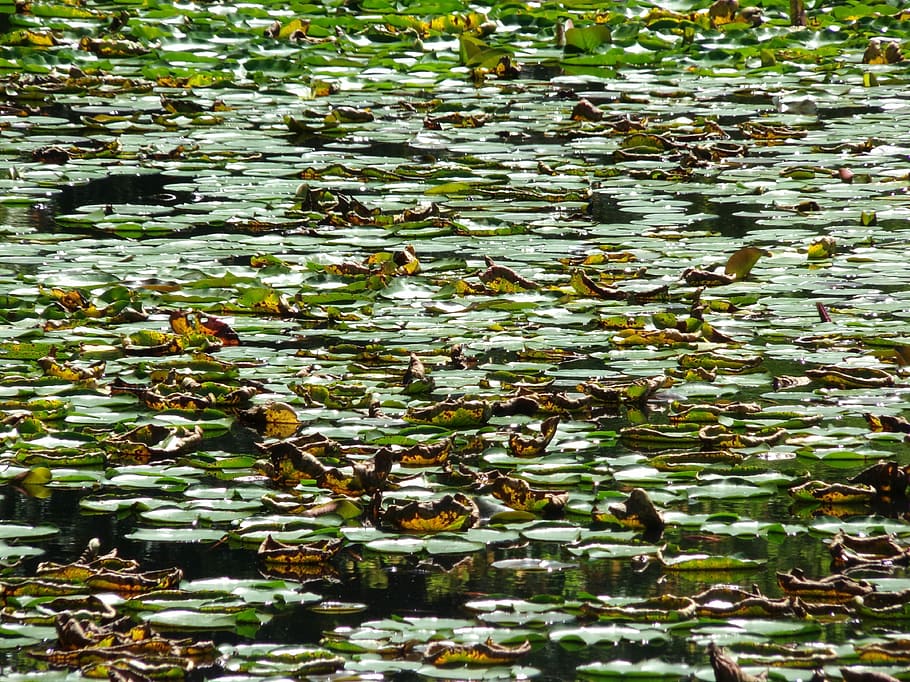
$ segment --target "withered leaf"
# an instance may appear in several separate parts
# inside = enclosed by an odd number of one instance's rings
[[[454,445],[454,438],[449,438],[444,440],[435,442],[418,444],[393,453],[394,459],[403,466],[419,467],[438,466],[447,462]]]
[[[534,290],[541,288],[539,284],[524,277],[511,268],[496,264],[490,257],[485,257],[488,268],[479,275],[479,279],[485,284],[497,290],[504,288],[497,283],[503,282],[519,289]]]
[[[199,313],[183,311],[173,311],[170,315],[170,325],[174,333],[182,335],[193,333],[214,337],[224,346],[236,346],[240,344],[239,336],[227,323],[213,316],[203,315]]]
[[[510,455],[517,457],[537,457],[545,453],[547,447],[555,435],[560,419],[560,415],[553,415],[544,420],[540,426],[540,435],[526,436],[516,433],[510,434],[508,445]]]
[[[477,665],[482,666],[505,665],[514,662],[531,652],[531,644],[526,641],[518,646],[512,647],[496,644],[490,638],[486,642],[471,644],[459,644],[439,642],[433,642],[427,648],[424,658],[430,664],[439,666],[456,665]]]
[[[328,560],[338,552],[342,545],[342,540],[337,538],[328,538],[320,540],[295,544],[288,544],[276,540],[269,534],[262,542],[257,551],[257,557],[267,564],[307,564],[320,563]]]
[[[474,526],[479,521],[479,511],[475,503],[461,492],[453,495],[448,494],[436,501],[418,502],[414,501],[401,505],[390,504],[381,514],[381,521],[383,525],[402,530],[420,532],[436,532],[466,530]]]
[[[874,592],[875,588],[871,583],[863,580],[857,580],[841,574],[837,574],[816,580],[806,578],[801,569],[795,568],[788,573],[777,572],[777,583],[786,594],[797,597],[808,602],[824,601],[834,603],[841,603],[849,601],[858,596],[863,596]]]
[[[868,467],[850,479],[850,483],[872,486],[878,495],[889,497],[901,497],[905,495],[908,483],[908,472],[907,467],[900,467],[895,461],[882,461]]]
[[[492,407],[487,401],[467,398],[451,398],[444,401],[423,407],[409,409],[403,418],[408,421],[418,423],[426,423],[455,429],[476,427],[485,424],[492,415]]]
[[[715,676],[716,682],[761,682],[767,678],[765,672],[758,676],[754,676],[743,671],[735,661],[728,656],[722,648],[717,646],[714,642],[710,642],[708,646],[708,651],[710,660]]]
[[[550,491],[533,489],[525,480],[503,475],[495,475],[490,491],[492,495],[513,509],[520,511],[538,512],[550,515],[556,514],[563,511],[568,501],[568,493],[564,491]]]
[[[665,527],[664,519],[645,490],[641,488],[634,488],[625,502],[610,505],[606,514],[595,510],[594,519],[603,522],[614,522],[626,527],[644,530],[647,535],[652,538],[659,538]]]

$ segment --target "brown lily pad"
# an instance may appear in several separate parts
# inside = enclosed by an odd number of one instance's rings
[[[341,548],[343,540],[336,538],[330,538],[298,544],[287,544],[276,540],[269,534],[262,542],[257,551],[257,557],[266,564],[311,564],[325,562],[336,554]]]
[[[403,505],[389,505],[381,514],[381,524],[401,530],[420,532],[436,532],[466,530],[476,525],[479,519],[479,511],[475,503],[463,494],[457,493],[453,495],[446,495],[439,500],[426,502],[410,502]]]
[[[485,642],[473,644],[449,644],[440,642],[432,643],[427,649],[424,657],[427,662],[437,666],[470,665],[486,666],[511,664],[519,660],[531,651],[531,645],[527,641],[515,647],[499,645],[489,639]]]

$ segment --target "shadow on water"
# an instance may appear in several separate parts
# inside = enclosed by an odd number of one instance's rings
[[[611,194],[604,192],[596,191],[592,193],[587,212],[593,221],[603,224],[625,223],[636,220],[636,214],[624,211],[619,207],[617,198]]]
[[[29,211],[33,227],[46,232],[60,231],[55,220],[55,216],[73,213],[83,206],[136,204],[163,206],[189,202],[193,200],[192,192],[164,190],[167,186],[175,182],[174,178],[161,173],[144,173],[111,175],[82,183],[64,186],[37,210]]]
[[[733,239],[742,239],[749,233],[756,230],[755,218],[735,214],[742,212],[746,208],[744,204],[712,201],[710,197],[696,193],[679,193],[676,197],[691,203],[690,213],[711,215],[711,217],[691,223],[690,227],[694,229],[705,229],[716,233],[721,236]]]
[[[746,204],[723,201],[715,201],[709,196],[693,192],[679,192],[672,195],[676,199],[691,203],[686,214],[710,216],[687,224],[688,229],[699,231],[709,231],[723,237],[734,239],[742,239],[757,229],[755,218],[738,214],[750,207]],[[624,211],[619,205],[618,198],[608,192],[594,191],[587,212],[594,221],[605,224],[633,222],[639,218],[639,214]]]

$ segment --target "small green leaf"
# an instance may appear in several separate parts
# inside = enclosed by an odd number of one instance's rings
[[[53,477],[50,468],[39,466],[31,469],[21,481],[22,484],[29,485],[44,485],[51,481]]]

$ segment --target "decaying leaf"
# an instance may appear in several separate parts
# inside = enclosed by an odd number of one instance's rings
[[[789,490],[790,495],[798,500],[820,502],[830,505],[865,503],[871,501],[876,495],[875,489],[868,485],[849,485],[837,483],[829,484],[823,481],[812,480],[793,486]]]
[[[463,494],[457,493],[453,495],[448,494],[436,501],[420,502],[412,501],[402,505],[390,504],[381,514],[381,523],[385,526],[407,531],[424,532],[434,532],[466,530],[474,526],[479,520],[479,512],[475,503]]]
[[[560,418],[557,414],[546,419],[540,424],[540,436],[524,436],[517,433],[510,434],[508,444],[510,455],[517,457],[537,457],[543,455],[556,433]]]
[[[85,578],[84,583],[94,590],[103,591],[109,591],[122,595],[130,595],[141,594],[157,590],[166,590],[176,587],[182,579],[184,573],[178,567],[153,571],[141,572],[133,572],[106,570],[100,570]]]
[[[862,63],[867,64],[892,64],[902,62],[904,59],[900,43],[896,41],[889,41],[883,48],[881,39],[877,38],[871,38],[862,57]]]
[[[746,418],[757,415],[763,410],[758,403],[747,403],[735,402],[724,404],[692,404],[688,405],[676,404],[672,406],[674,411],[670,416],[671,422],[678,423],[685,422],[708,423],[716,423],[720,417],[727,417]]]
[[[901,664],[905,665],[910,662],[910,639],[906,638],[898,639],[881,643],[873,643],[856,646],[860,662],[876,664]]]
[[[50,647],[30,651],[30,655],[52,666],[79,669],[87,677],[97,677],[100,673],[112,680],[124,680],[128,682],[144,682],[151,679],[147,673],[167,679],[183,679],[190,671],[212,666],[218,653],[212,641],[195,641],[188,639],[170,639],[163,637],[147,625],[132,626],[128,619],[120,619],[101,625],[87,619],[78,619],[68,614],[59,614],[55,620],[57,639]]]
[[[460,665],[473,665],[484,666],[505,665],[516,662],[531,651],[531,645],[527,641],[515,647],[511,647],[497,644],[489,639],[485,642],[473,644],[459,644],[439,642],[429,644],[423,658],[430,664],[439,666]]]
[[[99,361],[86,366],[82,366],[72,362],[59,362],[56,358],[56,350],[52,348],[50,353],[46,356],[37,360],[37,364],[47,376],[71,382],[93,382],[104,375],[106,365],[105,361]]]
[[[191,429],[180,427],[166,427],[154,424],[147,424],[135,428],[125,433],[112,435],[104,443],[105,448],[112,459],[120,462],[147,463],[153,459],[172,458],[195,451],[203,441],[203,429],[198,425]]]
[[[906,433],[910,434],[910,421],[900,416],[886,415],[875,415],[871,413],[864,413],[863,415],[872,431],[879,432],[891,432]]]
[[[810,369],[805,372],[806,376],[815,381],[830,387],[844,389],[893,386],[896,380],[890,373],[876,368],[866,367],[825,366],[817,369]]]
[[[733,22],[735,19],[739,10],[739,4],[738,0],[715,0],[709,7],[708,12],[711,22],[714,26],[718,26]]]
[[[454,446],[454,438],[449,438],[441,441],[417,444],[400,450],[393,451],[393,459],[405,467],[426,467],[443,465],[447,462]]]
[[[639,622],[675,622],[688,620],[695,617],[697,605],[695,601],[688,597],[679,597],[672,595],[662,595],[622,605],[607,605],[589,602],[582,604],[581,609],[582,615],[595,617],[604,620],[614,620],[618,619]]]
[[[808,246],[807,253],[808,260],[820,260],[830,258],[834,255],[837,249],[837,243],[834,238],[827,236],[814,241]]]
[[[715,369],[725,373],[738,373],[754,371],[762,364],[763,360],[762,356],[735,356],[712,352],[702,352],[680,355],[677,359],[679,366],[686,369],[697,368]]]
[[[709,588],[692,596],[697,605],[696,616],[704,618],[802,618],[811,614],[825,615],[844,614],[848,612],[846,607],[829,603],[811,604],[789,597],[774,599],[764,596],[754,586],[751,590],[729,585],[717,585]]]
[[[403,376],[404,392],[409,395],[418,395],[428,393],[432,391],[434,387],[434,380],[428,375],[424,364],[416,354],[410,352],[409,357],[409,364]]]
[[[682,347],[691,347],[703,340],[701,335],[697,333],[683,332],[673,328],[668,329],[646,330],[629,329],[619,331],[613,340],[616,345],[624,347],[635,346]]]
[[[419,423],[427,423],[454,429],[477,427],[486,423],[492,415],[492,406],[486,401],[467,398],[450,399],[423,407],[409,409],[404,418],[408,421]]]
[[[612,522],[630,528],[644,530],[646,535],[650,539],[656,539],[662,535],[665,525],[663,517],[654,504],[645,490],[641,488],[633,488],[625,502],[610,505],[607,512],[594,511],[594,519],[600,522]]]
[[[713,287],[731,284],[737,279],[733,276],[723,273],[695,268],[688,268],[682,272],[682,278],[689,286],[704,287]]]
[[[910,467],[900,467],[895,461],[882,461],[868,467],[850,479],[849,483],[872,486],[879,496],[890,498],[901,498],[905,496],[910,475]]]
[[[389,449],[378,449],[371,459],[359,462],[348,468],[339,468],[326,466],[310,452],[297,445],[291,443],[281,442],[264,447],[270,455],[270,462],[260,464],[260,469],[277,483],[286,486],[293,485],[305,479],[314,479],[318,486],[340,495],[355,497],[377,493],[387,487],[387,479],[395,458]]]
[[[364,494],[372,494],[387,488],[386,482],[393,463],[393,454],[387,450],[379,450],[371,460],[353,465],[350,476],[345,471],[334,468],[327,469],[316,478],[317,485],[338,494],[354,497],[358,497]]]
[[[577,121],[588,121],[595,122],[604,119],[604,112],[590,101],[586,99],[582,99],[577,102],[573,108],[571,115],[572,120]]]
[[[649,465],[660,471],[675,471],[698,470],[715,465],[735,465],[740,463],[745,459],[744,455],[727,450],[703,450],[698,452],[684,451],[676,451],[660,453],[648,459]]]
[[[296,544],[289,544],[277,541],[269,534],[262,542],[257,551],[257,557],[266,564],[309,564],[325,562],[336,554],[340,550],[343,543],[341,539],[331,538]]]
[[[97,538],[91,540],[86,548],[76,561],[68,564],[61,564],[53,562],[39,562],[35,574],[45,579],[53,579],[73,581],[82,581],[99,571],[138,572],[140,567],[138,561],[120,558],[116,549],[104,554],[99,554],[101,543]]]
[[[496,291],[529,290],[539,289],[540,285],[535,282],[524,277],[511,268],[497,264],[488,257],[484,257],[487,264],[487,269],[480,273],[479,277],[482,282]]]
[[[839,571],[856,567],[877,568],[886,568],[891,566],[906,565],[910,562],[910,548],[900,545],[893,535],[859,536],[850,535],[841,531],[834,536],[828,545],[828,549],[832,557],[832,569]]]
[[[266,438],[289,438],[296,432],[300,425],[299,417],[293,407],[283,402],[269,402],[238,412],[238,417],[240,421],[258,430]]]
[[[849,601],[855,597],[867,595],[875,591],[874,585],[864,580],[857,580],[841,574],[836,574],[817,580],[806,578],[801,569],[795,568],[788,572],[777,572],[777,583],[786,594],[797,597],[808,602],[814,602],[825,601],[833,603],[841,603]]]
[[[626,382],[609,385],[605,385],[589,381],[579,385],[580,390],[594,398],[608,407],[612,407],[617,399],[620,404],[636,407],[644,407],[651,398],[661,389],[673,387],[674,381],[665,375],[660,375],[652,377],[641,377],[630,382]]]
[[[766,679],[766,672],[756,676],[744,672],[735,661],[728,656],[722,648],[717,646],[714,642],[710,642],[708,646],[708,652],[712,668],[714,672],[716,682],[760,682]]]
[[[202,315],[198,313],[183,311],[173,311],[170,315],[170,325],[174,333],[182,335],[191,334],[201,334],[215,338],[224,346],[236,346],[240,344],[239,336],[227,323],[213,316]]]
[[[561,492],[532,489],[530,485],[522,479],[503,475],[493,472],[497,475],[491,475],[490,493],[495,497],[513,509],[521,511],[538,512],[548,515],[558,514],[563,510],[568,501],[568,492]]]

